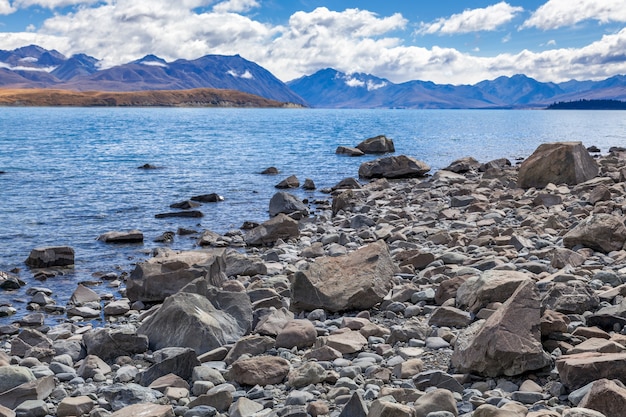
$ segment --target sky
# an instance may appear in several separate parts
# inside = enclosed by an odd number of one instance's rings
[[[414,80],[431,81],[441,84],[469,84],[522,73],[544,82],[562,82],[570,80],[598,80],[626,73],[626,0],[509,0],[505,1],[455,0],[423,1],[405,0],[8,0],[0,0],[0,49],[9,50],[32,44],[66,54],[85,53],[101,60],[102,67],[118,65],[152,54],[170,61],[182,58],[193,59],[209,54],[239,55],[266,68],[284,82],[331,67],[346,73],[367,73],[398,83]]]

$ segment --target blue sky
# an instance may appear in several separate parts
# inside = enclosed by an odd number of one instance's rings
[[[626,74],[626,0],[435,1],[321,0],[0,0],[0,49],[8,50],[31,44],[57,50],[67,55],[83,52],[102,60],[102,66],[111,66],[154,54],[169,61],[181,58],[193,59],[208,54],[241,55],[264,66],[285,82],[330,66],[346,73],[365,72],[397,82],[420,79],[441,83],[468,84],[505,75],[523,73],[543,81],[602,79],[618,74]]]

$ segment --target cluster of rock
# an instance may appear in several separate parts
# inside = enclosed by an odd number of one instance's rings
[[[517,169],[504,159],[481,164],[467,157],[428,177],[399,179],[393,172],[364,185],[352,178],[332,188],[332,202],[317,201],[316,211],[282,190],[270,202],[271,219],[246,231],[222,236],[207,231],[200,240],[206,248],[195,251],[155,250],[154,257],[137,265],[127,280],[124,299],[111,299],[80,285],[70,300],[67,323],[49,327],[34,314],[16,324],[1,327],[6,354],[0,356],[0,416],[133,416],[376,417],[603,417],[626,416],[626,229],[623,210],[626,203],[626,154],[619,149],[595,160],[579,142],[542,146]],[[90,314],[105,315],[108,325],[99,329],[83,322]],[[43,250],[30,256],[49,266],[50,253]],[[32,294],[45,304],[45,288]],[[68,251],[59,251],[61,261],[69,257]]]

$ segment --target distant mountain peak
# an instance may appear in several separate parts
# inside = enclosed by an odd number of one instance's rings
[[[152,54],[149,54],[138,60],[132,62],[132,63],[137,64],[152,66],[168,67],[168,63],[163,59],[159,57]]]

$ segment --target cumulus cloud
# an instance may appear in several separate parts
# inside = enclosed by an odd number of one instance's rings
[[[550,0],[540,7],[522,24],[521,28],[530,28],[534,27],[545,30],[557,29],[561,27],[570,26],[586,20],[596,20],[601,23],[616,22],[626,22],[626,3],[622,0]]]
[[[505,2],[501,2],[484,8],[469,9],[459,14],[455,14],[447,18],[440,18],[430,23],[426,23],[422,22],[417,32],[419,34],[451,34],[466,33],[484,31],[493,31],[513,20],[517,14],[525,10],[521,7],[514,7]]]
[[[254,77],[250,72],[249,70],[246,70],[242,73],[238,73],[237,71],[230,69],[232,70],[227,71],[227,74],[234,77],[238,78],[249,79],[253,79]]]
[[[10,4],[9,0],[0,0],[0,15],[8,15],[14,13],[17,9]]]
[[[213,7],[213,11],[220,13],[237,13],[246,12],[252,9],[260,6],[258,0],[227,0],[229,1],[224,1],[217,4]]]
[[[65,7],[69,6],[84,5],[89,5],[97,3],[100,0],[14,0],[13,3],[15,7],[20,8],[25,8],[33,6],[39,6],[45,8],[52,9]]]

